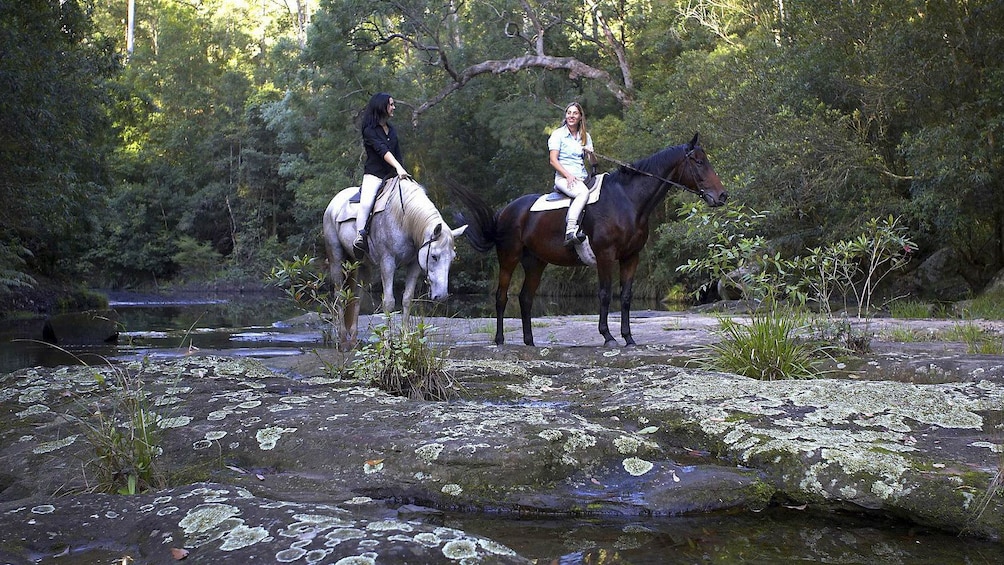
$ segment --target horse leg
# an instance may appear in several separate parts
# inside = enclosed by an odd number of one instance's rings
[[[609,306],[611,298],[612,276],[612,261],[606,260],[598,260],[597,265],[597,270],[599,283],[598,294],[600,306],[598,329],[605,341],[603,346],[610,347],[618,345],[617,341],[613,337],[609,330],[608,321]]]
[[[621,288],[621,334],[625,341],[625,346],[632,346],[636,345],[631,334],[630,321],[630,313],[633,296],[633,281],[639,261],[639,255],[634,256],[621,262],[620,274]]]
[[[524,273],[524,281],[519,296],[519,300],[524,341],[526,345],[533,346],[534,342],[532,334],[532,308],[535,296],[541,280],[543,271],[547,264],[537,259],[530,256],[525,256],[522,261]]]
[[[421,272],[421,268],[417,261],[408,268],[402,300],[402,326],[407,327],[412,302]]]
[[[504,315],[508,300],[508,292],[513,272],[517,264],[515,259],[504,261],[500,253],[499,258],[499,266],[500,264],[498,287],[496,291],[496,307],[497,325],[495,339],[495,344],[501,346],[504,342]]]
[[[384,314],[389,316],[394,310],[395,303],[394,288],[394,281],[395,261],[393,255],[387,254],[380,262],[380,267],[382,286],[382,306]]]
[[[348,351],[354,348],[358,342],[358,322],[360,307],[362,287],[359,281],[357,271],[350,271],[346,279],[344,288],[352,290],[348,295],[348,301],[340,306],[342,313],[342,317],[340,321],[342,325],[341,347],[342,351]]]

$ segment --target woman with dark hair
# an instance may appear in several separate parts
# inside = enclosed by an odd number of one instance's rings
[[[549,161],[555,172],[554,188],[572,198],[566,218],[565,246],[571,246],[584,241],[585,235],[579,231],[579,219],[584,209],[588,196],[588,189],[584,183],[587,173],[584,163],[584,155],[588,157],[595,169],[596,160],[593,151],[592,139],[586,130],[585,117],[581,106],[577,101],[566,106],[562,126],[553,131],[548,140]]]
[[[403,159],[396,130],[388,120],[394,116],[395,102],[392,96],[386,93],[379,93],[372,96],[363,114],[361,126],[361,131],[366,157],[362,182],[360,188],[360,201],[356,218],[356,228],[358,235],[353,246],[357,260],[361,260],[368,250],[367,233],[368,219],[373,207],[378,190],[385,180],[396,176],[404,178],[409,176],[403,165]]]

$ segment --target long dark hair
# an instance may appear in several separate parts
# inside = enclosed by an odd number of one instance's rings
[[[361,125],[361,131],[366,129],[367,127],[379,125],[383,121],[389,118],[388,107],[390,99],[392,98],[390,94],[381,92],[372,96],[363,113]]]

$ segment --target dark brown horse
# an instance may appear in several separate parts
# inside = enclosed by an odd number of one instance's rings
[[[699,195],[709,207],[724,205],[728,195],[695,135],[689,143],[668,148],[632,164],[623,164],[616,170],[605,175],[598,201],[586,207],[581,226],[588,238],[583,246],[591,248],[598,274],[600,311],[598,329],[608,347],[618,344],[609,331],[608,318],[613,274],[618,263],[621,286],[621,334],[628,346],[635,344],[630,328],[630,313],[633,283],[639,260],[639,254],[649,237],[649,217],[671,189],[677,187]],[[531,326],[532,305],[545,267],[549,264],[572,267],[585,265],[576,249],[564,246],[565,208],[542,211],[530,211],[539,194],[522,195],[495,214],[476,194],[459,187],[453,187],[472,215],[466,235],[474,248],[482,253],[496,247],[500,267],[496,301],[497,325],[495,343],[501,345],[504,341],[503,320],[511,277],[518,264],[522,264],[525,279],[519,295],[524,344],[534,345]]]

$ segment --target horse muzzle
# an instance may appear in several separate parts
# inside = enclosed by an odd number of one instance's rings
[[[707,193],[703,193],[702,196],[709,207],[719,207],[725,205],[727,201],[728,197],[728,193],[724,191],[717,195],[717,197],[711,194]]]

